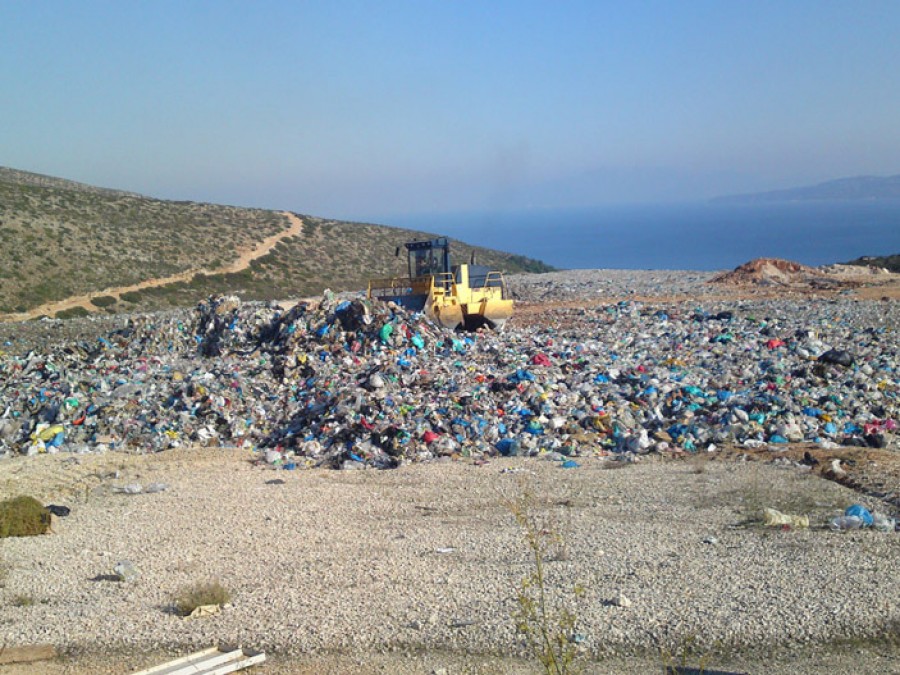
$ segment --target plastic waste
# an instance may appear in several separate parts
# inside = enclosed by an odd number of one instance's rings
[[[783,513],[775,509],[766,507],[763,511],[765,526],[789,526],[795,528],[809,528],[809,517]]]
[[[519,449],[519,444],[515,439],[505,438],[498,441],[495,446],[500,455],[507,456],[517,456]]]
[[[870,511],[860,504],[854,504],[846,509],[844,516],[859,517],[866,527],[873,525],[874,520]]]
[[[850,352],[842,350],[832,349],[818,356],[818,361],[826,363],[840,365],[846,367],[853,366],[854,358]]]
[[[398,306],[326,292],[317,303],[300,303],[287,311],[269,303],[241,303],[237,298],[211,297],[194,309],[147,316],[91,317],[69,338],[60,329],[79,325],[56,323],[53,332],[22,325],[23,337],[11,340],[0,362],[0,456],[49,452],[155,451],[197,445],[252,448],[279,466],[346,468],[389,468],[444,455],[472,459],[501,454],[578,456],[702,450],[731,445],[757,449],[781,441],[896,448],[900,362],[888,327],[894,323],[894,307],[842,299],[816,306],[793,299],[733,302],[704,297],[705,284],[684,282],[684,273],[615,273],[603,270],[549,285],[539,278],[516,280],[519,298],[541,300],[632,291],[677,288],[697,297],[696,308],[648,306],[635,299],[552,311],[540,325],[462,337]],[[853,345],[852,363],[845,371],[836,355],[824,357],[836,345]],[[428,431],[442,442],[424,440]]]
[[[876,530],[882,532],[891,532],[895,531],[897,524],[896,519],[890,517],[880,513],[876,512],[872,514],[873,520],[872,527]]]
[[[834,518],[830,524],[832,530],[853,530],[864,528],[864,520],[858,516],[845,516],[847,515]]]
[[[137,570],[131,561],[127,560],[123,560],[118,562],[117,562],[113,568],[113,572],[120,582],[129,582],[135,580],[137,577]]]

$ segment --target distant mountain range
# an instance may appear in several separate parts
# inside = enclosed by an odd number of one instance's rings
[[[862,176],[833,180],[810,186],[756,193],[723,196],[710,200],[714,203],[727,204],[742,204],[799,201],[850,200],[900,200],[900,174],[886,177]]]

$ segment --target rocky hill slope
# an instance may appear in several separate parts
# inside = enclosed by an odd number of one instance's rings
[[[267,299],[318,294],[325,288],[348,290],[363,288],[367,279],[401,272],[401,262],[393,256],[396,244],[430,234],[371,224],[346,222],[304,215],[302,234],[284,237],[266,254],[254,258],[246,268],[235,271],[235,262],[266,240],[292,228],[288,215],[277,211],[202,203],[168,201],[0,167],[0,299],[0,315],[22,314],[48,303],[82,295],[92,295],[93,309],[112,312],[141,310],[190,305],[212,292],[235,293],[246,299]],[[537,261],[498,251],[476,249],[479,261],[507,272],[542,271],[550,268]],[[177,281],[123,294],[103,292],[157,279],[174,277]],[[474,247],[454,241],[456,259],[468,258]],[[77,306],[67,313],[87,313],[86,309]]]
[[[858,266],[869,267],[883,268],[895,273],[900,273],[900,253],[882,256],[864,256],[850,261],[845,264]]]

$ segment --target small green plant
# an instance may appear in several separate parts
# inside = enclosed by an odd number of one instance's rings
[[[174,601],[175,607],[181,616],[187,616],[198,607],[208,605],[223,605],[229,602],[231,598],[229,591],[223,587],[217,579],[211,582],[197,583],[183,588],[176,596]]]
[[[50,512],[36,499],[29,496],[20,496],[0,503],[0,538],[19,536],[32,536],[46,533],[50,526]]]
[[[664,648],[660,648],[660,656],[664,675],[678,675],[682,673],[695,673],[699,675],[706,673],[710,655],[697,649],[695,644],[696,636],[691,635],[682,639],[674,651],[670,651]],[[693,660],[698,659],[698,666],[689,666],[688,662]]]
[[[548,675],[566,675],[580,671],[576,662],[578,651],[574,639],[577,617],[569,608],[557,605],[551,600],[546,565],[547,561],[559,558],[553,555],[555,551],[565,550],[558,532],[555,528],[547,527],[533,513],[533,497],[530,491],[524,490],[519,498],[507,504],[522,531],[533,567],[530,573],[523,578],[517,594],[518,607],[513,615],[518,631],[526,637],[530,649]],[[573,590],[575,597],[583,596],[583,589],[577,585]]]
[[[15,607],[26,607],[33,606],[36,602],[33,596],[26,594],[17,594],[11,598],[10,604]]]

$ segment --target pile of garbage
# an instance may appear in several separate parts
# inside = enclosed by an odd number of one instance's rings
[[[742,301],[697,307],[684,303],[655,306],[626,301],[587,308],[550,310],[536,326],[510,326],[502,333],[457,334],[395,304],[325,293],[319,303],[300,303],[287,310],[275,304],[243,303],[233,297],[212,297],[193,310],[130,317],[94,340],[70,340],[39,350],[17,350],[14,338],[0,346],[0,454],[123,449],[142,453],[195,445],[254,448],[271,463],[287,467],[382,468],[440,457],[474,457],[542,453],[557,459],[590,454],[708,451],[726,443],[758,448],[808,440],[829,448],[844,445],[896,448],[900,359],[893,307],[836,300],[814,308],[791,301]]]

